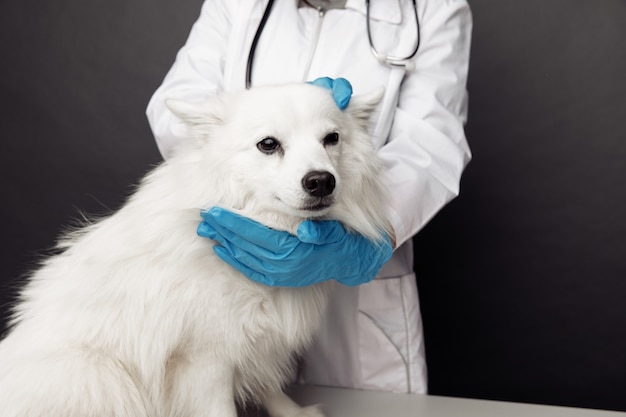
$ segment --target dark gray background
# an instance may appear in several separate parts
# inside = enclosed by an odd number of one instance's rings
[[[475,22],[470,75],[470,121],[466,129],[475,156],[462,181],[462,196],[442,211],[416,238],[416,262],[425,326],[431,393],[437,394],[626,410],[626,186],[626,104],[626,2],[622,0],[471,0]],[[75,218],[79,209],[95,214],[119,207],[137,179],[160,159],[144,116],[145,104],[173,61],[199,11],[201,1],[125,0],[59,0],[52,2],[0,2],[0,181],[2,193],[0,228],[0,302],[3,318],[19,277],[52,245],[61,228]]]

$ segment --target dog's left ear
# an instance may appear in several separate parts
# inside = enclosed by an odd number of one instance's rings
[[[370,92],[353,96],[352,97],[348,106],[344,111],[353,117],[365,123],[367,123],[371,115],[383,98],[385,89],[381,87]]]
[[[178,117],[189,126],[193,129],[202,126],[209,126],[223,123],[220,111],[221,107],[218,99],[214,99],[203,103],[191,103],[176,99],[167,99],[165,103],[172,113]]]

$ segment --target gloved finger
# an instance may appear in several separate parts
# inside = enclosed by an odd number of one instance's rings
[[[218,257],[231,266],[239,271],[249,279],[258,283],[271,286],[273,283],[273,281],[267,277],[248,267],[237,260],[230,255],[225,248],[219,246],[215,246],[214,251]]]
[[[201,213],[202,217],[208,225],[214,229],[217,233],[245,251],[252,252],[260,250],[264,252],[266,251],[270,254],[274,254],[282,252],[298,243],[298,239],[294,236],[287,232],[274,230],[253,220],[219,207],[214,207],[209,210]]]
[[[348,106],[353,91],[350,82],[344,78],[333,79],[329,77],[321,77],[307,83],[331,90],[334,101],[340,110],[344,110]]]
[[[332,90],[333,98],[339,109],[344,110],[348,105],[350,101],[353,92],[351,84],[347,80],[343,78],[338,78],[334,80]]]
[[[297,232],[297,236],[300,241],[311,244],[320,245],[339,242],[346,236],[347,232],[341,223],[337,221],[322,221],[304,220],[299,226]]]
[[[226,247],[235,256],[239,257],[245,254],[273,261],[282,259],[288,254],[293,252],[294,246],[286,246],[281,251],[281,247],[277,245],[277,248],[268,249],[266,246],[273,246],[262,240],[261,245],[257,244],[253,236],[242,236],[228,229],[224,228],[217,223],[214,227],[211,225],[208,226],[215,229],[215,234],[214,239],[222,246]],[[298,240],[294,236],[293,239]]]
[[[304,282],[300,280],[293,279],[292,275],[286,276],[276,276],[266,275],[248,266],[246,261],[242,261],[241,257],[234,258],[225,248],[217,246],[213,249],[219,258],[233,267],[238,270],[248,278],[258,283],[269,286],[282,287],[302,287],[302,286],[314,284],[316,282]]]
[[[216,230],[207,223],[206,222],[202,222],[198,225],[197,230],[197,234],[202,237],[214,240],[217,240],[218,236],[218,234]]]
[[[237,252],[242,250],[238,248],[232,242],[227,239],[227,237],[217,232],[212,226],[205,222],[201,222],[197,229],[197,234],[202,237],[208,238],[217,242],[221,246],[225,248],[228,252],[233,255]]]
[[[329,77],[320,77],[312,81],[307,82],[313,85],[331,90],[332,90],[333,86],[333,79]]]

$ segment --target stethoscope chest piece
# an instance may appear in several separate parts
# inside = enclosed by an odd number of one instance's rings
[[[421,39],[420,36],[420,26],[416,0],[412,0],[413,13],[416,26],[416,40],[412,51],[407,56],[398,56],[386,54],[379,51],[376,49],[374,42],[371,29],[370,0],[365,0],[366,6],[366,22],[367,34],[371,52],[378,61],[392,67],[405,67],[405,69],[410,69],[414,66],[413,59],[417,53],[419,48]]]

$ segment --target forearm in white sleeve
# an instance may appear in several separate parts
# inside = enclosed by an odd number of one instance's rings
[[[199,102],[207,99],[223,89],[223,62],[228,46],[228,36],[230,32],[230,21],[228,7],[228,1],[214,0],[206,0],[203,5],[200,16],[193,26],[185,44],[177,54],[175,62],[159,87],[153,95],[148,105],[146,113],[149,123],[162,156],[167,159],[172,153],[178,142],[184,139],[186,135],[186,129],[182,122],[172,114],[165,104],[165,100],[172,98],[193,102]]]
[[[422,42],[416,60],[415,70],[408,73],[404,81],[389,140],[379,151],[385,165],[384,181],[390,192],[390,214],[397,246],[409,239],[421,229],[442,207],[459,193],[459,184],[462,172],[471,157],[463,126],[466,119],[467,94],[466,90],[472,23],[471,13],[466,0],[436,0],[428,3],[421,20],[421,30]]]

